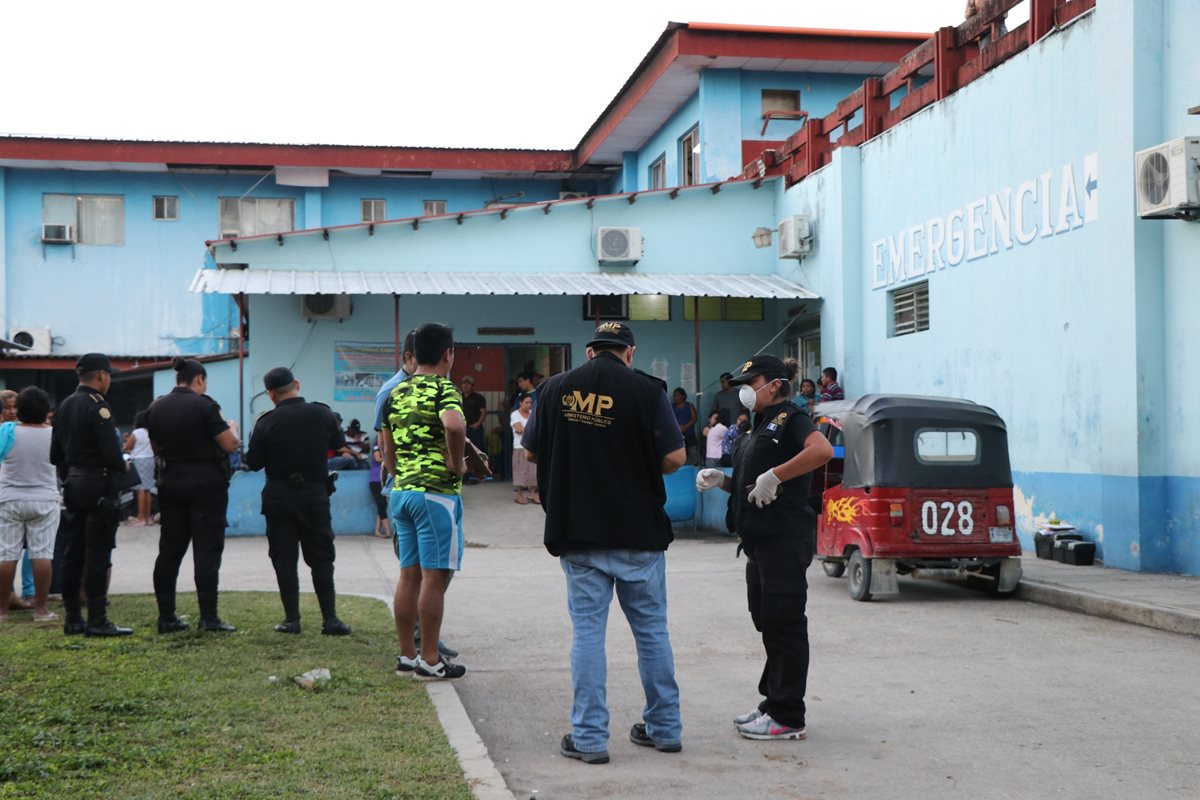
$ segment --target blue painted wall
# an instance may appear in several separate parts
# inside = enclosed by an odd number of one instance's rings
[[[424,199],[446,200],[448,212],[476,209],[498,196],[523,194],[512,202],[554,199],[567,187],[560,181],[516,180],[447,180],[333,177],[328,188],[316,189],[277,186],[272,178],[259,175],[0,169],[0,315],[5,333],[17,327],[49,327],[57,340],[54,353],[75,354],[96,350],[113,354],[141,356],[222,353],[233,349],[229,337],[236,324],[236,309],[228,297],[191,295],[187,290],[195,271],[209,262],[202,242],[219,237],[218,197],[294,198],[296,228],[360,223],[362,198],[384,198],[389,219],[421,215]],[[115,246],[81,245],[41,245],[43,194],[116,194],[124,197],[124,244]],[[178,221],[156,221],[152,219],[153,196],[170,195],[179,197]],[[593,182],[571,187],[594,190]]]
[[[1080,526],[1112,567],[1200,573],[1200,424],[1188,406],[1200,390],[1200,367],[1193,356],[1200,325],[1192,308],[1200,290],[1200,224],[1137,219],[1134,189],[1134,151],[1200,129],[1200,121],[1185,114],[1198,65],[1192,42],[1200,32],[1200,16],[1183,13],[1186,3],[1155,1],[1135,4],[1105,4],[953,95],[858,148],[835,151],[833,162],[777,198],[778,214],[810,213],[817,228],[816,252],[802,263],[781,262],[776,270],[788,276],[808,275],[824,300],[821,325],[825,361],[842,365],[851,394],[878,391],[963,396],[995,407],[1008,422],[1020,528],[1027,547],[1034,522],[1056,516]],[[913,335],[891,337],[889,291],[924,279],[929,283],[930,329]],[[1102,121],[1095,116],[1094,97],[1112,100]]]

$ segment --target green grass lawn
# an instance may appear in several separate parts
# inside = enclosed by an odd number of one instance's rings
[[[303,635],[278,635],[271,628],[282,616],[277,595],[258,593],[222,593],[221,615],[240,629],[232,634],[185,632],[159,637],[154,626],[156,612],[152,596],[117,596],[112,599],[111,619],[136,628],[134,635],[113,640],[63,636],[60,625],[32,625],[29,614],[14,612],[7,623],[0,623],[0,798],[352,798],[471,798],[471,792],[420,682],[394,675],[395,632],[385,604],[355,597],[339,597],[339,615],[355,628],[353,637],[321,637],[319,611],[311,595],[302,601]],[[333,681],[321,691],[301,690],[291,678],[319,666],[330,669]],[[180,611],[195,610],[195,596],[180,595]]]

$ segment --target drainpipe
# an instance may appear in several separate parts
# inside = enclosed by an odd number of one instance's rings
[[[399,311],[400,298],[398,294],[393,294],[394,306],[394,367],[393,372],[398,372],[400,368],[401,362],[400,320]]]
[[[238,347],[239,393],[238,409],[239,417],[239,456],[244,457],[244,448],[243,444],[246,434],[244,415],[245,404],[244,399],[244,366],[245,346],[244,342],[245,322],[245,296],[240,292],[237,296],[238,318]]]

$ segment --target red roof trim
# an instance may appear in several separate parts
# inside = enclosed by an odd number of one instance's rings
[[[305,166],[309,167],[434,170],[484,170],[530,172],[570,172],[572,167],[571,151],[345,146],[166,142],[152,141],[94,140],[10,137],[0,139],[0,158],[34,160],[249,166]]]

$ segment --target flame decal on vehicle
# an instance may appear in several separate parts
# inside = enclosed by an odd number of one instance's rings
[[[828,501],[826,505],[826,514],[829,519],[842,523],[853,523],[860,509],[861,498],[844,497]]]

